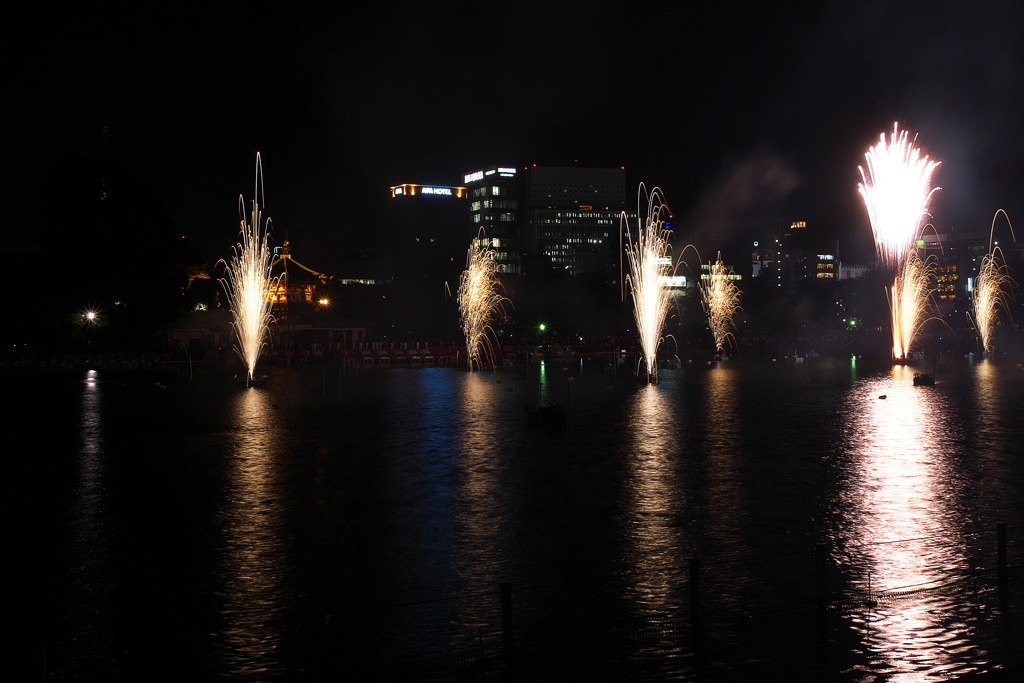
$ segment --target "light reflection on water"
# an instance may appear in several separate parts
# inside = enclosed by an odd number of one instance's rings
[[[102,637],[113,629],[109,608],[115,589],[114,568],[111,563],[112,523],[110,516],[108,456],[104,448],[107,427],[99,376],[96,370],[88,370],[82,384],[81,407],[78,426],[77,481],[71,503],[70,546],[70,568],[62,584],[67,612],[65,616],[73,639],[78,640],[100,671],[109,666],[116,656],[110,643]]]
[[[616,369],[549,364],[542,373],[468,373],[452,369],[392,369],[333,376],[319,369],[274,369],[269,389],[241,390],[215,378],[148,392],[127,391],[121,405],[137,405],[138,420],[160,419],[154,445],[139,453],[137,434],[114,428],[107,384],[85,385],[72,410],[53,418],[75,426],[74,476],[54,495],[69,509],[58,530],[69,539],[68,564],[54,575],[79,578],[73,609],[62,603],[63,618],[80,633],[131,629],[107,606],[108,593],[164,590],[148,580],[146,567],[163,561],[145,553],[175,553],[201,564],[177,593],[207,595],[215,613],[208,623],[211,669],[240,676],[280,671],[286,666],[286,617],[300,595],[308,615],[333,614],[385,655],[405,648],[432,649],[496,636],[496,584],[510,580],[517,588],[558,582],[557,588],[515,593],[522,623],[572,588],[589,600],[601,591],[631,599],[630,616],[656,613],[685,603],[686,560],[698,554],[709,563],[704,598],[724,608],[802,598],[814,581],[809,571],[795,578],[791,558],[741,563],[734,559],[808,549],[813,542],[829,543],[836,587],[873,595],[911,587],[899,600],[880,599],[844,616],[847,680],[870,674],[911,679],[926,672],[963,673],[1001,660],[987,652],[996,630],[990,609],[961,603],[962,591],[923,590],[969,574],[979,554],[965,550],[998,520],[1020,525],[1024,481],[1019,458],[1023,438],[1021,377],[989,363],[961,367],[934,387],[912,387],[910,367],[865,371],[855,363],[822,361],[797,367],[738,363],[665,371],[660,386],[639,385]],[[123,517],[148,500],[173,502],[175,525],[112,524],[111,499]],[[527,430],[523,404],[564,403],[570,415],[568,430]],[[191,529],[213,527],[202,554],[172,534],[179,518]],[[153,460],[174,480],[146,479],[145,494],[123,495],[138,486],[139,462]],[[174,622],[167,626],[168,647],[194,648],[195,637]],[[119,585],[115,567],[127,563],[141,575],[128,588]],[[94,632],[87,649],[111,652],[112,637]],[[157,535],[145,547],[133,543],[140,528]],[[424,604],[387,613],[380,606],[418,601]],[[47,383],[35,377],[21,392],[44,391]],[[784,573],[791,582],[780,589],[773,581]]]
[[[509,530],[507,522],[510,514],[502,487],[501,476],[510,455],[502,433],[501,421],[507,418],[501,405],[503,384],[499,384],[495,373],[474,372],[465,377],[457,403],[456,418],[462,428],[458,429],[457,444],[446,456],[451,459],[451,466],[457,473],[454,493],[456,514],[452,558],[463,586],[472,591],[495,587],[485,578],[507,566],[505,553]],[[481,629],[493,630],[489,601],[467,601],[459,605],[462,630],[456,642],[463,644]],[[449,382],[459,382],[450,374],[444,378]]]
[[[741,417],[739,413],[737,371],[735,367],[725,363],[716,365],[706,376],[705,397],[701,402],[701,413],[700,422],[706,426],[704,446],[706,450],[706,463],[705,504],[710,516],[705,532],[718,548],[731,548],[735,550],[744,548],[745,542],[740,531],[742,527],[736,525],[736,516],[745,514],[747,506],[743,499],[740,470],[743,450],[740,437]]]
[[[219,575],[222,584],[217,592],[222,626],[216,636],[217,655],[231,676],[247,676],[280,671],[282,636],[286,622],[285,607],[290,601],[285,589],[285,574],[289,555],[283,539],[286,508],[279,458],[281,454],[279,424],[270,396],[265,392],[249,387],[235,395],[230,447],[232,451],[228,459],[224,497],[219,516],[223,536]]]
[[[655,611],[662,610],[674,588],[678,590],[680,570],[686,563],[680,552],[684,548],[683,527],[677,523],[684,516],[683,509],[687,503],[680,481],[677,461],[681,424],[674,416],[668,392],[656,385],[642,385],[630,399],[622,446],[626,459],[625,506],[628,510],[623,541],[632,570],[643,577],[635,584],[641,594],[635,597],[640,603],[642,610]]]
[[[935,387],[913,386],[913,368],[897,364],[890,372],[858,383],[849,394],[845,405],[849,476],[846,490],[837,501],[843,527],[837,539],[837,559],[854,570],[851,585],[863,595],[863,609],[851,617],[864,640],[871,661],[867,668],[901,680],[924,680],[925,675],[964,674],[985,663],[983,655],[973,652],[974,665],[964,664],[976,618],[957,591],[941,589],[943,585],[971,575],[971,562],[965,555],[964,510],[957,508],[965,483],[950,455],[963,440],[955,420],[950,419],[954,407],[942,382]]]

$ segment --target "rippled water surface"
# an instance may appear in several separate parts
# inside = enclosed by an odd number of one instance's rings
[[[29,636],[44,641],[51,680],[133,679],[133,671],[160,670],[188,677],[251,677],[336,664],[338,647],[384,659],[500,640],[499,583],[512,583],[517,633],[673,618],[688,601],[689,560],[701,559],[701,602],[713,614],[748,618],[753,625],[711,642],[707,681],[777,668],[824,680],[939,680],[1020,663],[1021,606],[999,605],[988,573],[996,564],[996,523],[1008,524],[1010,563],[1024,561],[1024,372],[1011,364],[963,361],[933,387],[914,387],[911,367],[866,366],[854,360],[819,359],[798,366],[744,361],[664,370],[659,386],[637,385],[627,367],[551,362],[492,374],[430,368],[365,369],[328,367],[274,368],[266,389],[234,385],[227,370],[118,372],[106,369],[5,373],[0,379],[17,400],[10,423],[31,435],[17,507],[26,521],[27,581],[38,597]],[[789,617],[757,620],[815,599],[814,544],[822,545],[830,611],[828,644],[804,643]],[[696,677],[687,648],[641,645],[614,665],[652,679]],[[526,408],[559,403],[569,416],[566,430],[528,429]]]

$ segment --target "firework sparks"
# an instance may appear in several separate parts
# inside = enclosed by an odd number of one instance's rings
[[[663,278],[671,273],[671,231],[665,228],[664,216],[669,212],[660,189],[656,188],[647,196],[642,184],[639,191],[637,235],[632,235],[624,213],[622,221],[626,241],[625,250],[630,271],[625,279],[629,285],[633,300],[635,320],[639,330],[643,357],[640,362],[645,363],[648,379],[657,380],[657,352],[661,339],[661,333],[669,308],[668,292],[664,285]],[[644,198],[647,204],[647,216],[642,226],[639,221]]]
[[[717,262],[709,265],[709,271],[706,279],[702,280],[701,292],[703,305],[713,334],[717,353],[722,354],[734,336],[731,330],[734,326],[733,319],[736,312],[742,309],[740,303],[740,289],[730,277],[731,273],[724,265],[719,252]]]
[[[458,299],[462,326],[467,346],[469,369],[495,368],[497,364],[497,340],[492,324],[505,315],[504,304],[509,300],[500,294],[501,286],[498,274],[495,250],[487,246],[482,229],[477,238],[470,247],[467,254],[467,266],[461,277],[458,292]]]
[[[999,308],[1003,309],[1009,314],[1009,300],[1012,295],[1013,280],[1005,263],[1002,251],[997,245],[993,247],[991,236],[989,253],[983,257],[973,291],[973,316],[968,313],[981,339],[983,353],[989,354],[993,353],[993,339],[995,328],[999,321]],[[994,234],[995,219],[993,219],[992,233]],[[1014,234],[1010,225],[1011,235]]]
[[[1003,259],[1001,250],[997,247],[993,251],[984,256],[976,282],[973,300],[973,321],[981,339],[983,352],[991,354],[993,350],[993,338],[995,327],[998,323],[998,311],[1001,306],[1008,311],[1009,286],[1012,281]]]
[[[890,302],[892,322],[893,358],[901,361],[910,357],[911,346],[924,323],[936,317],[927,315],[934,290],[931,284],[934,277],[934,262],[930,260],[922,260],[915,250],[907,254],[900,274],[896,276],[890,295]]]
[[[271,277],[272,251],[269,247],[271,222],[269,217],[264,223],[260,206],[262,195],[262,170],[260,157],[257,153],[255,194],[247,221],[244,200],[240,195],[239,204],[241,241],[232,247],[233,255],[226,263],[226,276],[220,280],[225,290],[233,318],[231,324],[236,336],[235,350],[247,368],[249,381],[253,380],[255,367],[267,336],[271,319],[272,300],[268,293],[276,289],[278,278]]]
[[[883,133],[878,144],[870,148],[865,155],[867,167],[859,167],[863,182],[858,185],[869,215],[879,258],[889,266],[898,268],[909,251],[923,218],[928,215],[928,205],[932,196],[940,188],[931,186],[932,175],[941,162],[929,160],[909,139],[907,131],[898,131],[898,125],[894,125],[894,130],[888,141]]]

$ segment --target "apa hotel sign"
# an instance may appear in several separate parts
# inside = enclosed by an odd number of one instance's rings
[[[421,195],[426,196],[463,198],[465,195],[466,187],[434,186],[411,184],[408,183],[391,187],[392,197],[409,197]]]

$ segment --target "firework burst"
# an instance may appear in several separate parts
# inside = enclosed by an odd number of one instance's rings
[[[233,255],[226,264],[225,277],[220,280],[225,291],[233,318],[231,325],[236,337],[234,349],[247,368],[249,381],[253,380],[255,367],[269,331],[269,325],[272,320],[272,300],[268,293],[276,289],[278,278],[272,277],[271,268],[273,253],[269,246],[271,223],[269,218],[263,221],[260,204],[263,194],[262,168],[259,154],[257,154],[256,167],[256,189],[247,220],[244,198],[239,196],[240,231],[241,241],[232,247]]]
[[[709,265],[708,277],[702,281],[701,292],[702,302],[713,335],[717,353],[723,354],[734,336],[732,330],[734,326],[733,319],[736,312],[742,309],[740,301],[741,295],[739,288],[729,276],[733,274],[724,265],[719,252],[717,262]]]
[[[504,304],[509,300],[501,294],[501,285],[498,273],[495,250],[487,246],[483,230],[469,247],[467,255],[467,266],[460,279],[458,298],[462,328],[466,341],[469,369],[497,368],[497,339],[492,324],[505,316]]]
[[[631,232],[625,214],[621,217],[629,272],[625,279],[629,286],[634,306],[634,313],[639,332],[643,357],[639,362],[646,365],[647,378],[657,380],[657,352],[661,339],[661,332],[669,310],[668,292],[664,285],[664,278],[672,272],[670,239],[673,232],[665,227],[665,217],[670,212],[660,190],[655,187],[649,195],[641,184],[638,199],[638,218],[636,236]],[[641,225],[642,204],[645,199],[647,206],[646,219]]]
[[[931,186],[932,175],[941,162],[931,160],[914,145],[906,131],[899,131],[897,124],[887,142],[884,132],[878,144],[870,148],[865,155],[867,168],[859,167],[863,182],[858,185],[869,215],[879,258],[890,267],[898,268],[909,251],[921,222],[928,213],[928,205],[933,194],[940,188]]]

